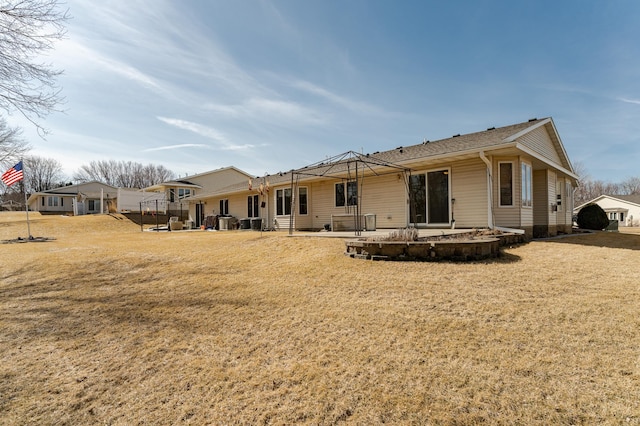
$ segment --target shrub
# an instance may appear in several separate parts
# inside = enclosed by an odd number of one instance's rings
[[[391,232],[386,238],[380,240],[387,241],[417,241],[419,236],[419,231],[415,228],[403,228],[396,231]]]
[[[609,225],[609,220],[604,210],[598,204],[589,204],[580,210],[577,216],[577,223],[580,228],[594,230],[601,230],[605,228]]]

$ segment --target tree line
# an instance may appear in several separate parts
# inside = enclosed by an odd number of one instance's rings
[[[575,191],[574,196],[574,206],[577,207],[590,201],[602,195],[640,195],[640,177],[629,177],[620,182],[614,183],[596,179],[592,179],[584,165],[579,161],[574,164],[574,170],[578,177],[578,186]]]

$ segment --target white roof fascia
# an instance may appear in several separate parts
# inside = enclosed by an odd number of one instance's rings
[[[567,174],[577,177],[573,171],[573,167],[565,149],[561,139],[553,121],[551,117],[543,120],[536,124],[526,128],[519,132],[503,140],[506,142],[512,142],[532,131],[547,124],[551,124],[554,134],[558,141],[558,144],[561,150],[563,156],[569,165],[571,169]]]
[[[554,122],[553,119],[549,118],[549,121],[553,129],[555,135],[558,140],[560,148],[562,149],[562,153],[565,159],[569,165],[571,169],[571,170],[573,174],[573,165],[572,165],[569,157],[564,147],[564,145],[557,130]]]
[[[524,146],[520,144],[516,144],[517,149],[518,149],[533,157],[542,162],[562,172],[572,178],[578,181],[579,177],[572,171],[567,170],[562,166],[555,163],[537,153],[529,148]]]
[[[630,204],[636,206],[640,206],[640,204],[635,203],[630,201],[621,199],[611,195],[609,195],[604,194],[599,197],[595,199],[598,199],[606,197],[621,203]]]
[[[395,164],[404,166],[408,163],[410,163],[425,159],[430,160],[441,160],[457,156],[466,156],[464,155],[474,156],[479,155],[479,153],[484,151],[486,153],[493,150],[500,149],[517,147],[517,143],[499,143],[501,144],[492,145],[479,148],[475,148],[459,151],[454,151],[447,153],[429,156],[419,157],[415,157],[408,159],[395,163]]]
[[[242,170],[241,170],[234,166],[226,166],[228,167],[223,167],[221,168],[208,171],[192,175],[185,176],[184,178],[179,178],[187,180],[192,178],[199,177],[228,170],[234,170],[239,173],[244,175],[247,177],[251,177],[253,178],[254,176]]]
[[[547,118],[526,128],[519,132],[504,139],[503,141],[507,143],[512,142],[524,135],[540,127],[545,125],[551,121],[551,119]]]

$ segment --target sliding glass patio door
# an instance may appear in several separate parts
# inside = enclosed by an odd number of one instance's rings
[[[450,224],[450,216],[449,170],[445,169],[410,176],[410,223],[418,225],[429,225]]]

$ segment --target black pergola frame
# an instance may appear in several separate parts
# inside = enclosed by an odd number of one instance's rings
[[[295,208],[296,198],[295,191],[301,176],[306,177],[334,178],[344,181],[346,176],[346,182],[356,181],[357,201],[355,205],[350,205],[347,198],[345,205],[347,212],[351,206],[354,219],[355,236],[361,235],[362,187],[365,175],[374,176],[382,176],[399,172],[403,174],[407,193],[410,197],[409,181],[411,174],[411,168],[392,163],[369,154],[363,154],[352,151],[346,152],[296,170],[292,170],[291,185],[291,202],[290,207],[291,215],[289,223],[289,235],[292,235],[296,212]],[[355,179],[351,179],[352,164],[354,169]]]

